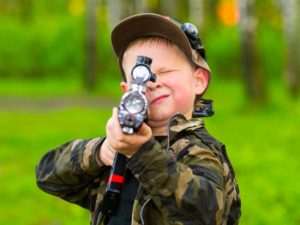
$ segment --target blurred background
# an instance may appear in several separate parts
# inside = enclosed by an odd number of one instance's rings
[[[121,94],[119,83],[121,79],[116,60],[112,51],[110,40],[111,29],[120,19],[138,12],[155,12],[174,17],[184,22],[189,21],[197,25],[208,56],[208,61],[213,72],[213,78],[206,97],[214,100],[215,116],[206,119],[206,125],[211,134],[227,145],[228,154],[235,169],[241,193],[242,205],[241,225],[286,224],[300,224],[300,183],[299,179],[300,115],[299,89],[300,81],[300,0],[131,0],[0,0],[0,185],[0,225],[77,225],[88,224],[89,215],[86,210],[44,193],[37,188],[35,181],[35,166],[44,153],[61,144],[75,138],[89,138],[104,135],[105,124],[111,113],[111,108],[117,105]]]

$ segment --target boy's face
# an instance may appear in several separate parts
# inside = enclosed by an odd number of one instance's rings
[[[146,94],[149,104],[149,113],[147,122],[150,127],[154,127],[160,124],[164,124],[174,114],[178,112],[182,114],[187,118],[191,118],[194,105],[195,96],[203,93],[207,86],[208,82],[208,75],[206,71],[200,68],[194,69],[182,53],[176,46],[157,41],[153,42],[148,41],[141,43],[137,42],[126,50],[123,59],[123,66],[128,83],[122,82],[121,85],[123,91],[127,91],[128,85],[131,79],[131,71],[136,62],[136,58],[140,55],[152,58],[151,70],[156,74],[157,78],[156,83],[148,82]]]

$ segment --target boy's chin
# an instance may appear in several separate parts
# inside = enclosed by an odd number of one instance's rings
[[[172,116],[176,113],[173,113],[167,112],[160,110],[155,111],[157,110],[154,111],[150,111],[148,115],[148,120],[154,123],[164,122],[169,120],[171,116]]]
[[[188,119],[191,119],[193,110],[193,108],[192,108],[186,112],[182,112],[178,110],[179,111],[174,111],[167,107],[163,108],[162,108],[154,110],[149,110],[148,116],[148,120],[154,122],[154,123],[167,122],[169,121],[171,117],[178,113],[179,113],[185,116],[187,120]]]

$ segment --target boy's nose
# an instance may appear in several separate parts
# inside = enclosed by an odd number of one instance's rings
[[[146,85],[148,90],[151,91],[155,90],[156,88],[160,87],[160,83],[156,80],[156,82],[148,81]]]

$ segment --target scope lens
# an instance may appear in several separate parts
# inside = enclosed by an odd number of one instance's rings
[[[145,107],[145,103],[143,97],[137,92],[136,92],[128,95],[124,100],[124,106],[129,113],[135,114],[143,111],[144,107]]]
[[[132,77],[133,75],[134,79],[140,79],[144,81],[145,81],[149,78],[150,74],[149,70],[146,66],[140,65],[138,66],[136,66],[132,72]]]

